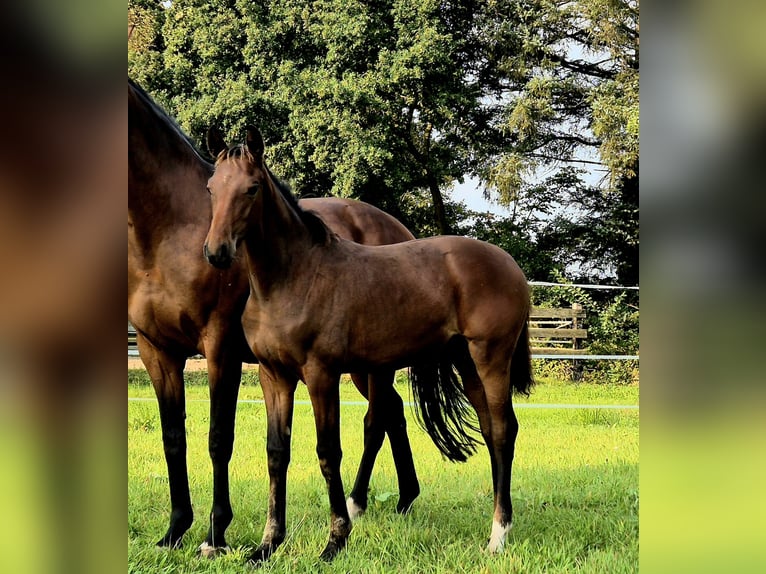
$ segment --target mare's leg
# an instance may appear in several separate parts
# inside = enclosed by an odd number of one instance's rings
[[[328,542],[319,559],[329,561],[344,547],[351,530],[351,524],[346,505],[340,470],[342,455],[340,436],[339,403],[339,376],[330,374],[319,368],[314,368],[307,374],[306,379],[314,413],[317,436],[317,445],[316,449],[321,471],[327,483],[331,514],[330,534]]]
[[[384,371],[368,377],[352,373],[352,379],[359,390],[369,401],[368,408],[364,421],[364,450],[357,474],[354,486],[347,500],[347,508],[352,521],[364,513],[367,507],[369,483],[375,461],[383,442],[384,433],[388,433],[398,478],[400,495],[397,512],[407,512],[420,491],[407,432],[402,400],[393,387],[394,371]]]
[[[248,560],[254,564],[267,560],[284,540],[286,531],[286,498],[287,472],[290,460],[291,432],[294,404],[294,397],[297,381],[282,377],[261,363],[259,368],[261,385],[263,390],[268,423],[267,432],[267,453],[269,478],[270,482],[267,517],[261,544],[251,555]]]
[[[513,353],[503,349],[493,349],[491,345],[471,341],[469,345],[469,350],[482,386],[489,429],[485,431],[486,422],[482,422],[482,431],[485,436],[492,463],[494,494],[494,512],[491,534],[487,549],[491,552],[501,552],[504,547],[507,534],[511,530],[512,518],[511,485],[512,465],[518,428],[518,421],[512,406],[510,382],[510,358]]]
[[[220,346],[207,354],[208,375],[211,401],[210,406],[209,450],[213,470],[213,500],[210,516],[210,525],[207,536],[198,551],[204,556],[211,557],[215,555],[218,549],[226,548],[225,532],[233,517],[229,491],[229,464],[233,449],[236,406],[242,371],[242,360],[235,354],[236,344],[224,341]]]
[[[190,496],[186,461],[185,404],[183,373],[185,358],[171,355],[156,348],[139,333],[136,338],[140,356],[150,376],[158,400],[164,450],[168,470],[171,504],[170,522],[166,534],[157,542],[157,546],[179,546],[182,537],[192,524],[193,514]]]
[[[399,497],[396,510],[400,513],[405,513],[409,511],[414,501],[420,495],[420,488],[408,435],[403,401],[392,385],[394,374],[392,371],[389,381],[384,381],[381,385],[375,380],[375,386],[381,390],[383,395],[377,403],[379,412],[384,413],[386,428],[392,450],[392,454],[398,477]]]

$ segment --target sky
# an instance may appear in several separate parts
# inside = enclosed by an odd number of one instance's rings
[[[464,201],[469,209],[480,212],[484,212],[488,211],[503,216],[510,215],[510,210],[495,202],[485,199],[482,186],[480,180],[476,178],[466,178],[464,184],[456,183],[450,194],[451,198],[456,201]]]

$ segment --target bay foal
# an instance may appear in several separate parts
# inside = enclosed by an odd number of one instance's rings
[[[207,358],[210,398],[209,450],[213,468],[213,497],[208,534],[199,549],[208,556],[226,545],[225,532],[233,517],[229,494],[228,467],[233,447],[235,410],[243,363],[257,361],[244,341],[240,317],[249,291],[245,265],[238,260],[226,271],[211,268],[203,257],[200,247],[209,227],[212,213],[205,186],[214,166],[204,159],[178,126],[138,84],[128,80],[128,319],[136,328],[139,353],[153,383],[159,404],[162,435],[170,487],[171,511],[169,525],[158,545],[177,546],[193,520],[186,461],[185,404],[183,370],[187,358],[199,353]],[[367,491],[374,462],[384,438],[388,432],[399,480],[400,495],[397,510],[406,511],[418,495],[419,488],[406,431],[402,400],[388,383],[371,398],[365,420],[365,448],[350,503],[357,514],[367,505]],[[331,229],[343,237],[368,244],[390,243],[412,239],[410,232],[393,217],[368,204],[343,198],[306,199],[302,204],[320,215]],[[362,372],[352,375],[355,384],[366,397],[374,377],[393,378],[393,371],[369,374]]]
[[[511,400],[512,391],[527,393],[532,383],[527,327],[530,302],[526,277],[510,255],[493,245],[468,238],[443,236],[378,247],[364,246],[339,238],[314,214],[303,209],[283,183],[272,176],[264,161],[264,142],[258,129],[250,127],[245,145],[218,149],[215,172],[208,182],[213,213],[203,252],[211,264],[220,269],[229,269],[240,249],[244,250],[250,293],[241,319],[248,345],[261,362],[261,377],[268,419],[267,449],[270,484],[267,518],[261,543],[249,559],[254,562],[265,561],[285,538],[286,487],[295,388],[299,379],[307,385],[315,417],[319,465],[327,484],[331,514],[329,539],[320,558],[331,560],[345,545],[351,529],[340,473],[339,375],[349,371],[385,372],[413,364],[413,388],[425,426],[441,451],[452,460],[464,460],[475,448],[466,430],[465,396],[474,407],[490,457],[494,490],[494,516],[488,549],[493,552],[501,550],[511,526],[511,470],[518,427]],[[454,374],[453,365],[461,373],[462,386]]]

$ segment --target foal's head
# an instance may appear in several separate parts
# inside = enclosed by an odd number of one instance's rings
[[[258,192],[269,184],[270,175],[264,164],[264,141],[258,129],[248,126],[245,145],[228,148],[220,132],[215,128],[210,128],[207,137],[207,145],[212,156],[216,158],[216,170],[208,182],[208,190],[211,196],[212,208],[212,221],[204,246],[204,255],[211,264],[219,268],[230,268],[239,244],[244,237],[251,209]]]

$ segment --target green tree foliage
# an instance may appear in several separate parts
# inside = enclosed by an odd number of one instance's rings
[[[480,81],[466,72],[467,46],[475,26],[473,12],[462,3],[452,5],[434,0],[397,0],[373,3],[356,0],[273,0],[269,2],[175,0],[160,18],[148,19],[153,23],[163,20],[154,44],[161,50],[160,62],[143,54],[130,57],[129,71],[155,93],[163,94],[166,106],[197,139],[213,120],[237,138],[248,121],[264,128],[274,161],[299,194],[331,194],[363,198],[401,216],[397,198],[407,190],[422,189],[429,191],[437,232],[451,231],[445,207],[443,190],[466,173],[473,156],[472,135],[467,133],[472,117],[482,113]],[[154,13],[138,3],[130,8],[138,14]]]
[[[553,271],[575,263],[582,276],[608,275],[633,284],[637,278],[638,218],[638,0],[472,0],[457,2],[446,0],[271,0],[260,2],[241,0],[129,0],[129,21],[136,25],[129,44],[129,75],[145,86],[198,142],[211,122],[220,125],[231,139],[239,139],[246,123],[258,124],[266,136],[272,166],[303,196],[334,194],[364,199],[394,214],[420,234],[466,232],[507,246],[516,257],[539,250],[547,255],[529,259],[534,278],[548,278]],[[514,207],[508,222],[478,218],[449,201],[449,188],[465,176],[479,177],[489,194]],[[605,171],[597,183],[587,170],[595,164]]]
[[[638,282],[638,172],[639,108],[638,89],[639,69],[638,0],[575,0],[567,3],[551,0],[496,0],[497,9],[507,13],[517,36],[516,50],[502,55],[497,65],[507,74],[507,103],[502,114],[506,145],[495,156],[488,156],[482,174],[489,190],[504,202],[515,204],[534,219],[527,222],[537,231],[541,247],[555,250],[557,261],[567,260],[579,264],[575,272],[583,278],[611,276],[628,285]]]
[[[548,0],[496,0],[510,16],[519,39],[516,51],[504,55],[497,65],[507,72],[510,100],[504,111],[504,126],[510,144],[487,175],[488,181],[508,202],[516,197],[528,172],[544,167],[595,162],[607,169],[609,185],[637,175],[639,122],[638,113],[638,0],[578,0],[567,2]]]

